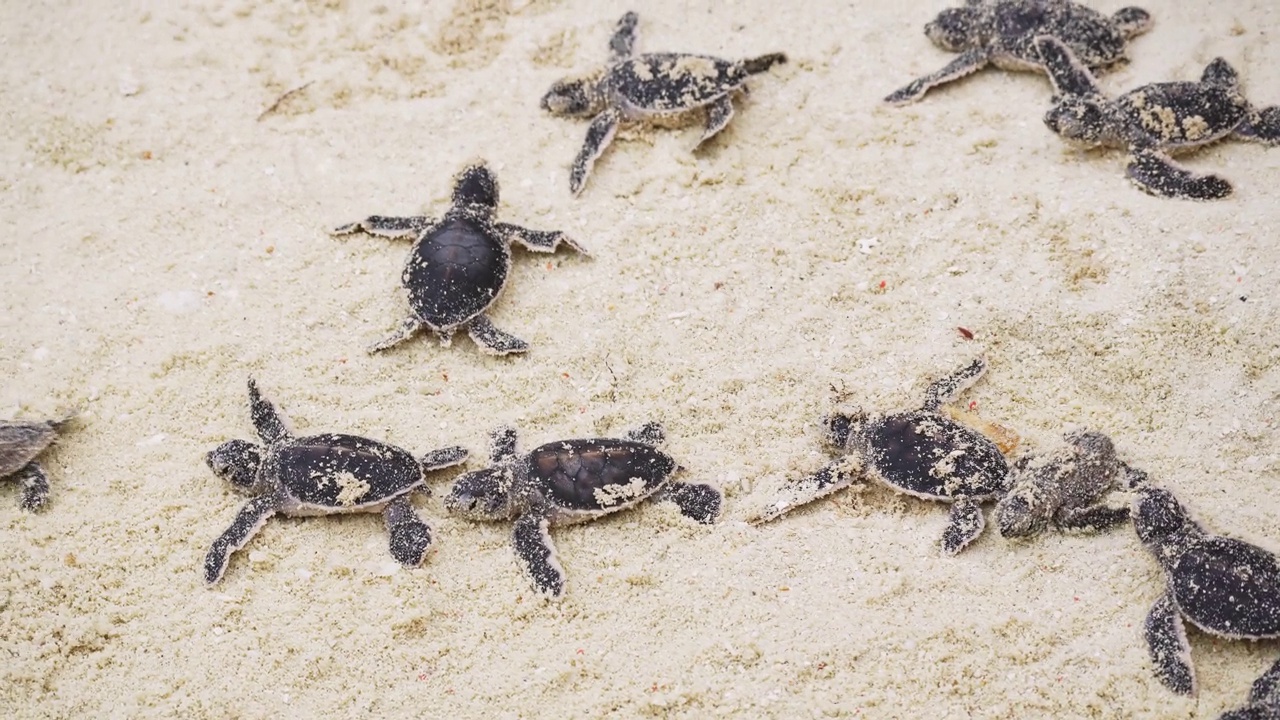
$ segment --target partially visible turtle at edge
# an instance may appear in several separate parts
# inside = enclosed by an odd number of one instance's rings
[[[1005,70],[1044,72],[1043,63],[1032,41],[1039,35],[1053,35],[1068,44],[1086,66],[1099,71],[1124,60],[1127,40],[1148,30],[1153,25],[1149,13],[1139,7],[1125,7],[1108,17],[1085,6],[1068,0],[967,0],[963,8],[948,8],[925,26],[925,34],[941,49],[962,54],[940,70],[917,79],[886,97],[885,102],[896,106],[918,101],[932,88],[976,72],[989,64]]]
[[[698,142],[699,147],[725,128],[734,114],[734,95],[747,92],[746,82],[750,76],[766,72],[775,64],[787,62],[784,53],[773,53],[742,61],[730,61],[710,56],[681,53],[633,53],[637,37],[638,15],[629,11],[621,18],[609,43],[610,59],[607,67],[587,77],[557,81],[541,100],[541,107],[556,116],[593,117],[583,146],[573,163],[570,175],[570,190],[575,196],[581,192],[596,160],[611,142],[620,124],[626,122],[645,122],[676,126],[705,112],[704,131]]]
[[[1223,714],[1217,720],[1280,720],[1280,660],[1278,660],[1253,683],[1246,705]]]
[[[11,478],[22,484],[21,509],[34,512],[41,510],[47,502],[50,489],[46,473],[36,461],[37,457],[55,441],[61,431],[65,430],[75,417],[73,413],[59,420],[45,421],[0,421],[0,478]]]

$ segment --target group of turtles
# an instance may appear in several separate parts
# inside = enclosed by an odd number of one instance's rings
[[[1177,693],[1196,691],[1184,621],[1224,638],[1280,638],[1280,557],[1252,544],[1211,533],[1195,522],[1172,494],[1120,459],[1110,438],[1094,430],[1069,433],[1061,450],[1010,461],[990,431],[945,407],[984,374],[988,363],[982,357],[928,386],[919,407],[887,413],[841,410],[824,418],[826,441],[839,451],[839,458],[794,482],[752,522],[766,522],[859,480],[872,480],[909,495],[950,504],[950,516],[940,542],[944,554],[955,555],[980,535],[986,525],[981,504],[994,502],[997,529],[1003,537],[1031,537],[1051,525],[1064,530],[1104,530],[1129,522],[1165,572],[1166,590],[1147,615],[1144,632],[1158,679]],[[1228,136],[1280,144],[1280,108],[1256,109],[1241,96],[1235,71],[1222,59],[1213,60],[1198,83],[1156,83],[1107,101],[1092,74],[1123,59],[1128,39],[1149,29],[1152,18],[1140,8],[1125,8],[1108,17],[1068,0],[968,0],[964,7],[945,10],[925,30],[937,45],[962,54],[944,68],[914,81],[885,99],[894,105],[918,100],[930,89],[991,64],[1005,69],[1037,69],[1050,75],[1056,94],[1045,124],[1066,138],[1129,149],[1128,177],[1153,194],[1204,199],[1223,197],[1231,186],[1214,175],[1195,175],[1171,161],[1169,154]],[[413,492],[426,492],[427,474],[466,462],[469,451],[456,445],[418,455],[379,441],[338,432],[296,437],[283,413],[249,380],[250,416],[260,442],[229,440],[206,455],[214,474],[251,497],[209,549],[202,570],[207,584],[220,582],[231,558],[274,515],[303,516],[363,512],[382,513],[393,559],[411,568],[424,562],[432,533],[411,502]],[[489,437],[490,466],[458,476],[444,503],[449,512],[473,519],[511,521],[514,553],[537,591],[556,598],[565,592],[565,576],[550,536],[550,526],[592,520],[649,499],[671,501],[689,520],[713,524],[722,511],[722,492],[710,485],[678,481],[679,463],[663,451],[664,429],[651,421],[617,438],[567,439],[519,452],[515,428],[499,427]],[[382,352],[427,329],[445,346],[463,328],[481,351],[498,355],[525,352],[527,342],[495,326],[486,315],[510,276],[513,242],[533,252],[554,253],[562,244],[585,256],[585,249],[562,232],[534,230],[496,220],[499,181],[482,162],[466,166],[455,178],[451,205],[440,218],[373,216],[332,229],[334,235],[362,233],[414,242],[402,275],[411,311],[392,334],[367,348]],[[786,60],[779,52],[741,61],[678,53],[635,54],[638,16],[626,13],[609,41],[609,64],[586,77],[556,82],[541,103],[551,113],[592,118],[584,144],[570,168],[570,190],[580,194],[595,162],[623,123],[702,119],[704,142],[725,128],[748,78]],[[49,485],[36,459],[71,419],[0,423],[0,475],[22,482],[22,507],[34,511],[46,504]],[[1280,719],[1280,660],[1255,683],[1247,705],[1223,717]],[[1133,493],[1132,506],[1116,507],[1106,502],[1115,490]]]

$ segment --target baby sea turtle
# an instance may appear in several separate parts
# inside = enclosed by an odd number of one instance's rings
[[[1280,107],[1254,108],[1241,93],[1236,70],[1222,58],[1216,58],[1206,67],[1199,82],[1171,82],[1147,84],[1110,101],[1104,96],[1092,74],[1056,38],[1044,37],[1035,40],[1057,92],[1054,106],[1043,119],[1047,126],[1061,137],[1087,147],[1115,147],[1128,149],[1127,177],[1141,189],[1156,196],[1202,200],[1219,199],[1232,193],[1230,182],[1214,174],[1198,175],[1173,161],[1171,156],[1229,137],[1272,145],[1280,144]]]
[[[431,541],[430,529],[414,510],[408,496],[415,491],[425,491],[425,473],[463,463],[469,453],[462,447],[449,447],[431,452],[419,459],[399,447],[357,436],[331,433],[295,438],[284,415],[260,392],[252,378],[248,383],[251,417],[263,446],[238,439],[225,442],[205,457],[210,468],[236,490],[253,496],[224,533],[214,541],[203,564],[206,583],[214,584],[222,577],[232,553],[244,546],[272,515],[307,516],[380,511],[388,529],[390,554],[406,567],[415,567],[423,561]]]
[[[703,135],[698,142],[698,147],[723,130],[734,114],[733,98],[736,93],[748,91],[745,84],[750,76],[765,72],[775,64],[787,62],[784,53],[774,53],[739,61],[730,61],[709,56],[679,53],[660,53],[634,54],[637,33],[638,15],[629,11],[621,18],[609,43],[609,64],[603,69],[583,78],[561,80],[555,83],[541,100],[541,107],[557,116],[593,117],[584,144],[574,161],[570,175],[570,187],[573,194],[580,193],[595,161],[610,143],[621,123],[644,122],[678,125],[702,114],[705,118]]]
[[[1247,705],[1221,715],[1218,720],[1280,720],[1280,660],[1278,660],[1262,675],[1253,683]]]
[[[1108,17],[1080,4],[1066,0],[967,0],[963,8],[948,8],[925,26],[925,34],[941,49],[962,54],[938,71],[917,79],[885,98],[886,103],[901,105],[920,100],[929,89],[974,73],[989,64],[1005,70],[1044,72],[1043,63],[1033,42],[1040,35],[1056,36],[1068,44],[1089,68],[1102,69],[1124,60],[1127,41],[1151,28],[1150,14],[1138,7],[1126,7]]]
[[[1127,466],[1117,459],[1114,444],[1106,435],[1095,431],[1080,431],[1066,435],[1067,447],[1060,451],[1039,456],[1029,456],[1016,463],[1011,478],[1012,489],[997,503],[995,517],[1001,536],[1008,538],[1033,536],[1043,531],[1050,522],[1062,530],[1105,530],[1127,521],[1129,517],[1129,507],[1113,508],[1102,502],[1103,498],[1131,478]]]
[[[702,523],[712,523],[720,515],[722,492],[710,485],[675,482],[670,479],[680,468],[674,459],[657,448],[664,442],[664,431],[658,423],[652,422],[628,433],[624,439],[608,438],[574,439],[546,443],[523,455],[516,454],[516,431],[506,426],[495,430],[491,438],[492,467],[460,476],[446,500],[446,507],[452,512],[478,520],[515,520],[513,543],[517,557],[538,592],[555,598],[564,594],[565,577],[548,530],[549,526],[585,522],[627,508],[656,495],[675,503],[683,515]]]
[[[1195,695],[1196,683],[1191,660],[1191,650],[1183,622],[1183,617],[1207,633],[1230,639],[1259,639],[1280,637],[1280,556],[1249,543],[1210,533],[1192,519],[1174,495],[1164,488],[1147,485],[1138,488],[1133,507],[1133,522],[1138,537],[1161,565],[1167,579],[1165,593],[1157,600],[1145,619],[1144,632],[1158,679],[1173,691],[1185,695]]]
[[[71,421],[74,416],[67,416],[60,420],[46,421],[0,421],[0,478],[12,478],[22,484],[21,508],[32,512],[41,510],[48,500],[49,486],[46,474],[35,459],[56,440],[58,435]]]
[[[997,498],[1008,490],[1009,467],[998,447],[982,433],[947,416],[940,408],[979,379],[988,366],[981,357],[966,367],[930,385],[921,408],[888,414],[837,413],[824,418],[828,442],[846,454],[813,474],[789,485],[787,496],[771,505],[752,522],[768,522],[791,510],[851,484],[859,476],[868,477],[898,491],[924,499],[951,503],[950,520],[941,540],[944,553],[954,556],[983,531],[984,520],[979,503]]]
[[[332,229],[333,235],[344,235],[360,231],[388,238],[414,238],[414,244],[402,274],[402,283],[408,292],[411,314],[392,335],[368,347],[370,353],[384,350],[407,340],[424,327],[435,333],[443,346],[449,346],[455,330],[465,327],[473,340],[486,353],[502,355],[527,351],[528,343],[497,328],[484,314],[494,303],[509,278],[512,260],[510,246],[514,240],[533,252],[553,253],[561,243],[586,256],[586,250],[559,231],[535,231],[513,224],[493,222],[499,199],[497,178],[482,164],[472,164],[463,169],[455,179],[451,207],[440,220],[422,216],[400,217],[373,216]]]

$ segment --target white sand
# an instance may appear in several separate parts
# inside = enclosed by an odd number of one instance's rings
[[[585,2],[332,2],[126,7],[114,2],[11,5],[1,14],[0,200],[0,417],[35,417],[83,403],[85,422],[46,458],[55,495],[43,515],[19,512],[13,484],[0,485],[0,716],[521,716],[958,717],[1210,717],[1243,701],[1250,681],[1280,653],[1280,642],[1229,642],[1190,632],[1201,697],[1179,699],[1155,681],[1139,629],[1162,578],[1130,530],[1011,543],[990,530],[956,559],[937,552],[946,508],[876,488],[840,493],[759,529],[743,522],[790,478],[825,463],[818,422],[841,389],[870,409],[906,406],[927,383],[986,349],[992,370],[964,399],[1024,436],[1022,450],[1050,449],[1065,428],[1090,425],[1112,434],[1124,457],[1170,487],[1212,527],[1280,551],[1277,292],[1280,150],[1227,142],[1188,160],[1236,182],[1232,199],[1209,204],[1152,199],[1124,181],[1122,154],[1072,152],[1040,123],[1051,92],[1041,77],[987,71],[904,110],[879,105],[882,95],[949,60],[920,31],[943,3],[809,3],[779,15],[779,2],[649,2],[641,10],[641,50],[703,51],[736,58],[786,50],[793,61],[757,79],[727,134],[695,157],[696,130],[623,132],[577,200],[567,193],[567,171],[587,123],[545,116],[536,101],[552,80],[598,66],[622,4]],[[441,501],[450,473],[418,504],[439,542],[423,568],[397,569],[378,516],[272,521],[209,590],[197,568],[242,501],[203,466],[202,454],[230,437],[251,437],[243,383],[252,373],[302,430],[358,432],[418,451],[464,443],[482,468],[488,429],[513,422],[526,448],[556,438],[619,433],[650,418],[663,420],[687,478],[720,483],[729,495],[723,523],[701,528],[660,503],[554,533],[570,583],[558,605],[536,598],[512,558],[507,527],[446,517]],[[424,338],[377,357],[361,351],[407,313],[398,277],[409,244],[325,235],[324,227],[371,213],[442,212],[453,172],[471,157],[486,157],[503,182],[502,220],[571,232],[595,257],[517,255],[513,279],[492,318],[534,345],[526,358],[489,358],[462,337],[448,350]],[[1279,12],[1268,0],[1195,3],[1146,1],[1158,25],[1132,45],[1133,64],[1103,79],[1112,91],[1154,80],[1193,79],[1216,54],[1232,60],[1257,103],[1280,102]],[[257,117],[285,91],[308,83],[268,116]]]

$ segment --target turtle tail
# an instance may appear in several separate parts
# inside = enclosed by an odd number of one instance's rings
[[[749,74],[758,74],[768,71],[773,65],[787,62],[787,58],[785,54],[781,53],[772,53],[743,61],[742,64],[743,69]]]

